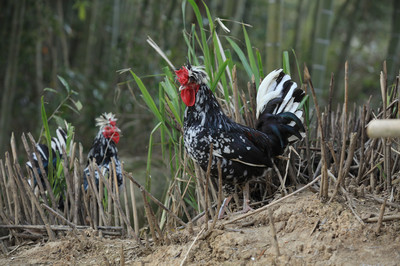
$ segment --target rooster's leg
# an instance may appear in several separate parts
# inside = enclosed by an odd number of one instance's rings
[[[250,202],[249,197],[250,193],[249,192],[249,182],[246,182],[244,187],[243,190],[243,210],[240,212],[244,213],[254,210],[250,207],[249,202]]]
[[[228,205],[231,199],[232,199],[232,195],[231,195],[227,197],[226,197],[223,202],[220,208],[218,215],[218,219],[222,219],[223,218],[225,213],[225,209]]]

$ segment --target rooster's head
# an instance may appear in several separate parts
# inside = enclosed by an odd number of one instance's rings
[[[181,93],[181,97],[186,106],[193,106],[195,102],[197,92],[202,84],[206,84],[208,82],[208,78],[206,72],[204,71],[204,67],[198,67],[192,66],[189,64],[186,66],[184,66],[180,69],[175,71],[179,82],[181,85],[179,89]]]
[[[116,119],[114,114],[110,113],[103,113],[100,117],[96,118],[96,126],[100,127],[100,130],[103,135],[106,139],[111,139],[116,144],[119,142],[121,130],[116,126]]]

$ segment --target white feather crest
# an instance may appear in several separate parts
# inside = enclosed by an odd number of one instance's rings
[[[111,113],[104,113],[97,118],[95,119],[96,123],[96,126],[101,127],[102,127],[106,126],[110,124],[110,121],[117,121],[117,119],[114,114],[110,112]]]

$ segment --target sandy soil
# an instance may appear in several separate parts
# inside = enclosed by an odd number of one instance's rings
[[[276,256],[269,220],[268,212],[262,212],[216,230],[206,238],[200,237],[193,241],[202,228],[198,226],[192,236],[186,229],[169,234],[171,244],[158,246],[140,247],[131,239],[113,239],[101,237],[95,232],[90,230],[78,235],[71,234],[56,241],[44,243],[26,243],[19,246],[7,256],[1,254],[0,265],[43,264],[64,264],[119,265],[123,263],[131,265],[180,265],[183,260],[189,265],[242,265],[246,264],[263,265],[285,264],[296,265],[400,265],[400,220],[384,222],[379,234],[376,233],[376,223],[367,223],[363,225],[356,219],[345,201],[322,204],[314,193],[304,192],[285,201],[273,208],[274,222],[277,234],[280,256]],[[378,216],[380,204],[365,198],[354,199],[354,207],[361,218]],[[386,214],[398,214],[398,210],[386,208]],[[229,219],[236,217],[232,215]]]

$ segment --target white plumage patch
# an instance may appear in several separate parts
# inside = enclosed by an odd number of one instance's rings
[[[277,98],[281,98],[283,95],[284,83],[292,79],[287,73],[277,84],[277,80],[283,69],[279,69],[271,72],[267,75],[261,83],[259,87],[256,100],[257,104],[256,117],[258,118],[260,114],[264,111],[269,102]],[[299,103],[294,101],[293,94],[297,87],[297,83],[293,82],[286,95],[282,102],[275,108],[272,114],[279,114],[284,112],[288,112],[293,113],[302,121],[302,110],[297,110]]]

